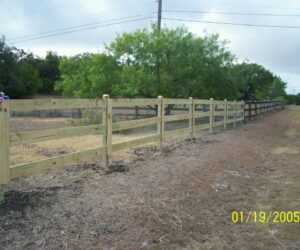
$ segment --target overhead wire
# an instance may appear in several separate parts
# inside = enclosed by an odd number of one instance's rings
[[[129,20],[117,22],[115,22],[107,24],[90,27],[80,29],[69,31],[52,34],[38,37],[14,41],[13,44],[17,43],[24,42],[41,39],[51,37],[59,36],[72,33],[78,32],[95,29],[106,27],[114,25],[128,23],[135,22],[143,20],[145,20],[153,18],[152,16],[148,17],[143,17]]]
[[[11,41],[18,40],[28,38],[32,38],[38,36],[61,31],[84,27],[99,24],[109,22],[122,20],[127,19],[140,17],[142,15],[133,15],[135,16],[130,16],[118,18],[113,19],[103,20],[102,21],[85,24],[74,26],[57,29],[43,32],[30,35],[23,36],[12,38],[7,38],[7,41],[13,42]]]
[[[227,15],[232,15],[251,16],[263,16],[280,17],[300,17],[300,14],[283,14],[265,13],[254,13],[236,12],[223,12],[205,11],[186,10],[163,10],[163,12],[170,13],[183,13],[208,14]]]
[[[175,18],[162,17],[162,19],[171,21],[190,22],[202,23],[215,24],[227,25],[240,26],[256,27],[275,28],[280,28],[285,29],[283,28],[290,29],[300,29],[300,26],[286,25],[275,25],[259,24],[243,23],[225,22],[214,21],[202,20],[187,19]]]

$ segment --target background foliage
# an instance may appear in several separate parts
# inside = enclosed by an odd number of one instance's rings
[[[3,37],[0,41],[0,89],[13,98],[18,98],[39,93],[44,94],[52,94],[56,92],[69,97],[89,98],[100,97],[104,94],[109,94],[114,97],[156,97],[160,95],[172,98],[187,98],[191,96],[196,98],[235,99],[286,99],[291,102],[291,97],[285,93],[286,84],[281,78],[259,64],[246,62],[238,63],[236,57],[228,50],[226,41],[221,40],[217,34],[212,34],[201,37],[196,36],[183,27],[173,29],[163,28],[159,33],[154,24],[150,30],[145,29],[119,35],[102,53],[93,54],[87,53],[69,57],[61,57],[52,51],[48,52],[45,58],[39,58],[32,54],[7,45]]]

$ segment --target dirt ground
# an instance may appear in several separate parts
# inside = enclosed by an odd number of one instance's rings
[[[232,211],[299,211],[300,194],[300,108],[270,114],[257,118],[238,128],[213,134],[200,134],[191,140],[167,142],[162,153],[158,155],[152,146],[128,150],[129,159],[113,162],[111,174],[105,174],[97,163],[81,164],[47,172],[12,182],[6,188],[5,202],[0,206],[0,249],[7,249],[234,249],[300,249],[300,223],[232,223],[231,218]]]

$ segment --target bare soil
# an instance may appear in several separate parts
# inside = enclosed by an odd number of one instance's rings
[[[199,134],[195,138],[182,141],[171,141],[166,144],[162,153],[158,154],[152,146],[128,150],[126,159],[119,159],[112,164],[109,174],[104,172],[98,163],[81,164],[47,172],[12,182],[7,185],[4,203],[0,207],[0,249],[7,249],[234,249],[300,249],[300,223],[232,223],[231,218],[232,211],[263,211],[270,210],[299,211],[300,193],[300,109],[290,109],[257,118],[238,128],[213,134]]]

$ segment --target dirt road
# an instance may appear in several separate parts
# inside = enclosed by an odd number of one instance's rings
[[[166,145],[163,154],[157,155],[151,147],[132,150],[132,157],[121,164],[125,172],[115,172],[105,175],[97,164],[89,164],[52,171],[10,183],[7,188],[6,200],[0,207],[0,249],[7,249],[232,249],[300,249],[300,223],[233,223],[231,219],[231,211],[244,211],[246,215],[251,211],[300,211],[300,109],[289,109],[258,118],[236,129],[209,135],[198,135],[195,139]]]

